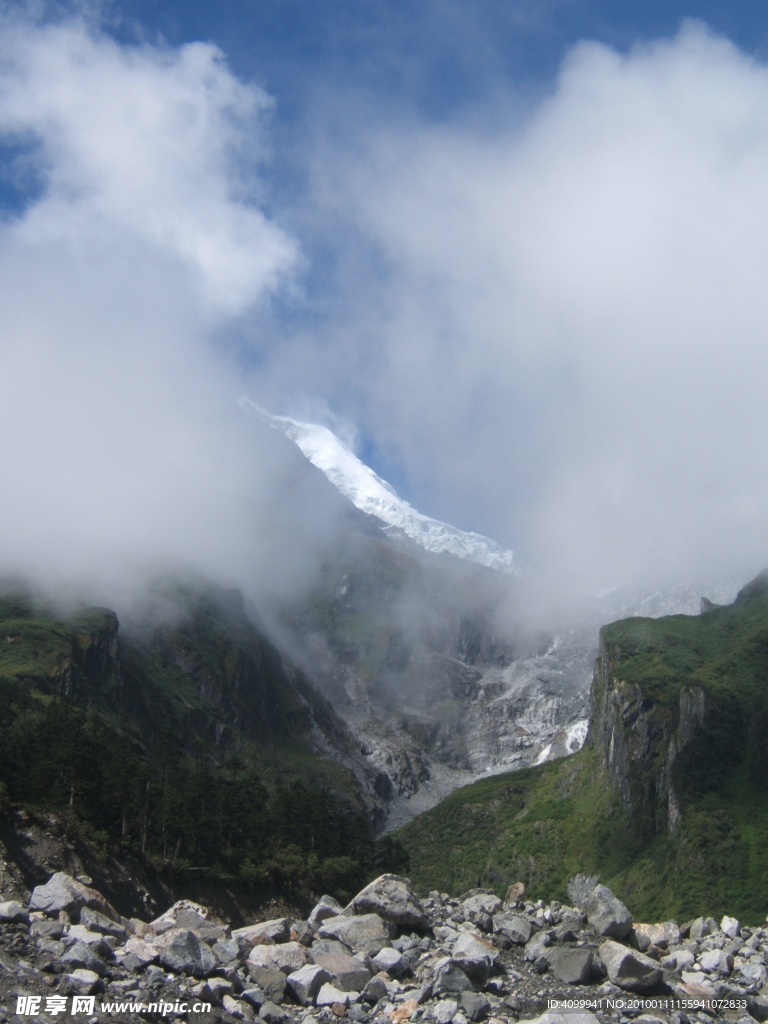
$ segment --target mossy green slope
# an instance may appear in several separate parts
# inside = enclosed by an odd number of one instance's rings
[[[625,620],[604,628],[601,635],[601,658],[608,659],[612,681],[638,687],[640,713],[665,736],[678,725],[681,692],[703,690],[706,713],[690,739],[673,761],[672,778],[680,815],[675,828],[661,827],[662,816],[622,804],[609,768],[609,752],[594,743],[595,721],[590,746],[557,763],[489,779],[459,791],[397,833],[411,858],[411,872],[419,888],[455,891],[477,885],[491,886],[501,894],[510,882],[522,879],[535,897],[564,898],[567,879],[576,872],[596,873],[623,897],[636,916],[654,918],[730,912],[752,922],[764,920],[768,906],[768,574],[763,574],[742,590],[732,606],[713,609],[700,616]],[[630,764],[629,773],[651,771],[659,752],[650,749],[647,761]],[[622,726],[629,731],[637,726],[629,719]]]
[[[62,815],[72,836],[80,834],[137,855],[158,870],[182,880],[188,872],[251,887],[286,891],[294,901],[327,891],[348,895],[368,878],[377,856],[367,799],[351,771],[315,750],[318,735],[342,756],[355,746],[330,706],[247,618],[239,596],[209,588],[186,588],[174,594],[176,620],[163,619],[127,637],[119,634],[116,614],[103,608],[62,615],[18,593],[0,595],[0,811],[16,805]]]

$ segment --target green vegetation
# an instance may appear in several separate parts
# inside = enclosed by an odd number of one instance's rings
[[[247,887],[288,893],[295,902],[329,891],[345,899],[377,871],[403,867],[402,850],[391,841],[376,843],[358,786],[350,771],[313,753],[310,734],[318,727],[344,744],[344,730],[331,709],[296,670],[284,666],[279,654],[247,619],[238,598],[211,591],[183,594],[181,618],[173,625],[161,622],[131,638],[118,637],[116,617],[104,609],[63,617],[21,595],[0,596],[0,814],[15,804],[61,815],[72,838],[79,835],[128,850],[179,882],[190,872]]]
[[[454,892],[479,885],[492,887],[501,895],[512,881],[523,880],[532,896],[565,899],[567,878],[578,872],[597,873],[640,918],[689,917],[699,914],[735,913],[749,922],[763,921],[768,908],[768,686],[768,573],[744,588],[734,604],[696,617],[674,616],[659,620],[633,619],[612,624],[602,631],[603,657],[612,681],[639,686],[644,716],[651,719],[650,737],[679,726],[679,696],[685,688],[700,687],[706,695],[706,717],[674,762],[672,781],[681,811],[677,829],[658,828],[658,818],[638,810],[630,817],[621,805],[602,762],[604,752],[593,748],[556,763],[488,779],[463,789],[397,833],[411,858],[411,874],[420,890],[438,889]],[[630,764],[630,772],[640,773],[657,764],[659,753],[650,750],[647,763]],[[630,719],[623,725],[629,734],[636,724]]]

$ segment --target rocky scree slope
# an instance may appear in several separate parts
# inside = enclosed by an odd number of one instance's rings
[[[36,999],[37,1018],[49,1022],[72,1006],[73,996],[93,997],[94,1020],[265,1021],[269,1023],[349,1020],[361,1024],[404,1024],[408,1021],[451,1024],[485,1021],[494,1024],[531,1019],[546,1024],[572,1018],[547,1009],[553,1001],[582,1008],[577,1024],[626,1024],[629,999],[637,1007],[631,1015],[645,1024],[688,1024],[692,1022],[768,1020],[768,929],[746,927],[733,917],[702,917],[681,925],[672,920],[651,924],[639,924],[610,890],[582,876],[571,885],[576,905],[527,900],[522,883],[510,885],[503,899],[481,888],[455,898],[436,891],[419,901],[407,878],[384,874],[365,887],[344,907],[325,895],[305,919],[271,918],[234,929],[198,904],[183,899],[152,921],[124,917],[86,881],[58,872],[24,899],[0,900],[0,1021],[25,1020],[17,1011]]]
[[[363,742],[369,763],[385,776],[383,793],[392,804],[390,825],[439,800],[446,793],[483,773],[533,763],[540,757],[559,756],[577,747],[579,733],[571,728],[587,718],[589,670],[594,657],[595,626],[566,629],[559,635],[530,624],[527,612],[534,596],[531,582],[434,554],[403,552],[384,539],[353,534],[325,562],[320,579],[305,600],[285,611],[276,633],[277,642],[297,660]]]
[[[510,874],[523,878],[538,896],[564,898],[566,879],[577,872],[599,872],[619,894],[646,915],[693,915],[707,910],[761,916],[768,910],[768,869],[764,855],[768,834],[768,685],[768,574],[763,574],[741,590],[732,606],[708,606],[703,615],[624,620],[603,628],[592,686],[589,732],[584,750],[560,762],[489,779],[459,791],[397,833],[410,855],[412,876],[421,887],[501,886]]]

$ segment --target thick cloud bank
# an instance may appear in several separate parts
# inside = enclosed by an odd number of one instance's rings
[[[412,481],[441,499],[426,510],[493,535],[519,550],[528,563],[586,582],[750,572],[768,561],[768,405],[765,401],[768,239],[768,70],[695,22],[673,39],[647,44],[625,55],[586,41],[571,52],[550,95],[524,120],[515,105],[500,103],[497,119],[466,117],[460,124],[390,123],[355,135],[343,157],[336,133],[333,154],[321,147],[316,164],[317,196],[349,243],[337,284],[344,314],[336,319],[332,373],[347,384],[365,382],[358,410],[372,432],[404,453]]]
[[[284,509],[276,507],[287,472],[280,453],[258,440],[235,406],[240,387],[213,341],[232,317],[258,308],[294,269],[297,245],[261,212],[257,176],[267,95],[236,80],[214,46],[198,44],[176,50],[121,46],[79,20],[40,25],[21,18],[5,18],[0,26],[0,132],[7,148],[4,187],[16,193],[0,225],[0,412],[3,449],[0,513],[0,573],[19,573],[58,589],[78,588],[94,600],[129,599],[147,575],[187,566],[255,592],[296,579],[323,524],[296,534]]]

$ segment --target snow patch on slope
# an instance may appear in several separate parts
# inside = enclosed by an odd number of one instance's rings
[[[284,434],[296,444],[310,462],[323,472],[332,484],[360,510],[381,520],[388,532],[405,536],[426,550],[456,557],[518,576],[524,575],[525,568],[517,555],[491,539],[476,533],[464,531],[420,513],[398,495],[392,487],[367,466],[328,428],[321,425],[304,423],[285,416],[273,415],[244,397],[240,402],[241,406]]]

